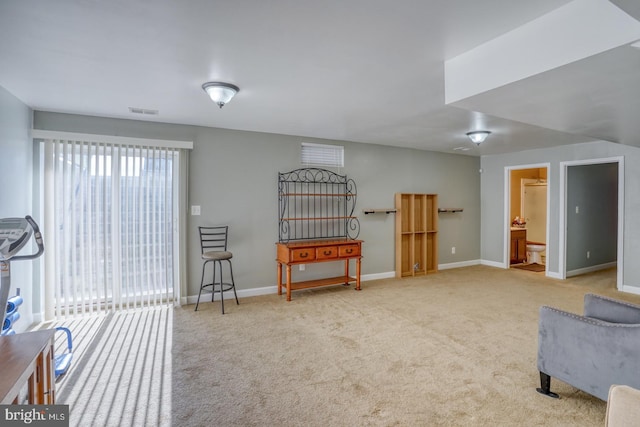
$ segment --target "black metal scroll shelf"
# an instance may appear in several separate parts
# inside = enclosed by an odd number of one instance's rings
[[[316,168],[302,168],[278,174],[279,241],[284,243],[294,240],[305,240],[338,238],[355,239],[359,236],[360,227],[358,218],[353,215],[357,196],[355,182],[344,175],[340,175],[328,170]]]

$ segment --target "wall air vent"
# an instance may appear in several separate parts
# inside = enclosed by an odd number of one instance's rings
[[[136,114],[151,115],[157,115],[159,114],[159,110],[146,109],[134,107],[129,107],[129,111],[132,113]]]

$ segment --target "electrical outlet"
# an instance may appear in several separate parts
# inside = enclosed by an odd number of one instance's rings
[[[305,271],[306,266],[304,265],[306,264],[300,264],[299,267],[299,271]]]
[[[578,214],[579,214],[579,206],[576,206],[575,209],[575,213]]]
[[[451,248],[451,253],[454,254],[456,253],[456,248],[454,247]]]
[[[586,254],[587,259],[591,258],[590,257],[590,251],[587,251]]]
[[[418,271],[419,269],[419,263],[415,263],[414,268],[413,266],[414,271]]]
[[[201,215],[201,207],[198,205],[192,205],[191,208],[191,215],[193,216],[197,216]]]

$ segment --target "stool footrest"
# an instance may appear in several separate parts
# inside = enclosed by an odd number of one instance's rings
[[[220,287],[221,283],[216,283],[214,284],[210,283],[202,286],[202,290],[209,292],[214,292],[218,293],[222,291],[220,289],[212,289],[214,290],[209,289],[205,289],[205,288],[214,286],[215,284],[215,287]],[[232,283],[228,283],[224,282],[226,283],[222,283],[222,290],[224,292],[228,291],[233,290],[234,286]]]

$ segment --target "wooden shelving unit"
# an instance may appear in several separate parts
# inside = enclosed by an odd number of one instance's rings
[[[396,277],[403,277],[416,276],[436,272],[438,267],[437,255],[438,249],[437,241],[438,219],[437,194],[396,193],[395,197],[396,215]]]
[[[328,170],[316,168],[303,168],[278,174],[278,190],[279,240],[276,244],[277,248],[277,275],[279,296],[286,288],[287,302],[291,300],[292,291],[336,284],[349,285],[350,281],[356,283],[355,290],[360,290],[362,247],[362,240],[356,240],[360,230],[359,221],[354,212],[357,195],[355,182],[344,175],[340,175]],[[303,264],[340,261],[344,263],[344,276],[293,282],[292,266]],[[355,276],[350,275],[349,264],[352,259],[355,263]],[[286,273],[283,283],[283,267]]]

